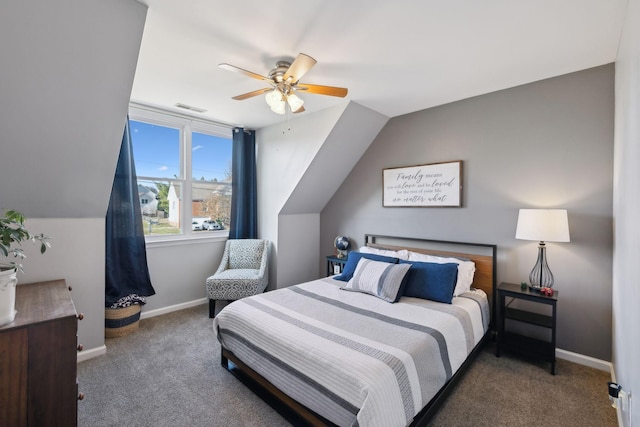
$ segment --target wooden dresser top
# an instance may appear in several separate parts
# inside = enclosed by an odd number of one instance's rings
[[[16,288],[16,304],[15,308],[17,313],[14,321],[4,326],[0,327],[0,331],[21,327],[32,324],[67,317],[76,317],[77,315],[69,290],[64,279],[26,284],[19,284]]]

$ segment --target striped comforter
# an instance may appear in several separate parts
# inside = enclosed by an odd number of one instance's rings
[[[340,290],[342,283],[329,278],[325,278],[239,300],[224,308],[214,320],[214,329],[221,344],[253,369],[291,397],[331,421],[342,426],[406,426],[429,401],[460,366],[488,329],[489,310],[485,294],[481,291],[468,292],[454,299],[452,305],[414,298],[404,297],[394,305],[370,295]]]

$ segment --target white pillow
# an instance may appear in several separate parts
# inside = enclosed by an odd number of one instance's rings
[[[395,264],[361,258],[358,262],[353,276],[342,289],[351,291],[360,292],[372,295],[391,303],[395,302],[399,292],[403,279],[410,268],[412,264]]]
[[[416,261],[437,263],[441,264],[446,263],[458,263],[458,273],[456,285],[454,291],[453,296],[458,296],[461,294],[470,290],[473,281],[475,270],[475,262],[468,260],[463,260],[451,257],[443,257],[413,252],[409,252],[409,261]]]
[[[367,246],[363,246],[359,248],[359,252],[363,253],[367,253],[393,257],[403,260],[409,260],[409,250],[399,250],[399,251],[383,249],[375,248]]]

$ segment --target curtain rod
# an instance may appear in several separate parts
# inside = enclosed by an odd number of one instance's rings
[[[240,128],[241,129],[242,129],[244,133],[251,134],[252,131],[253,133],[253,130],[249,130],[241,127],[235,127],[232,129],[236,132],[238,132]]]

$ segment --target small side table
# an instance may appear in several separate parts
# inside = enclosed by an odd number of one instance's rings
[[[331,276],[337,274],[341,274],[343,270],[347,260],[346,256],[343,258],[339,258],[334,255],[326,255],[327,265],[327,276]]]
[[[551,363],[551,374],[555,375],[556,360],[555,356],[556,344],[556,327],[558,291],[554,290],[553,296],[547,296],[537,291],[526,288],[522,289],[521,285],[509,283],[501,283],[497,288],[498,336],[496,348],[496,356],[500,358],[501,350],[506,349],[526,355],[539,357]],[[546,328],[551,330],[551,341],[544,341],[505,331],[505,319],[513,320]],[[508,306],[517,299],[531,301],[537,303],[552,306],[552,315],[546,315],[510,307]],[[505,303],[507,297],[512,299],[509,304]]]

